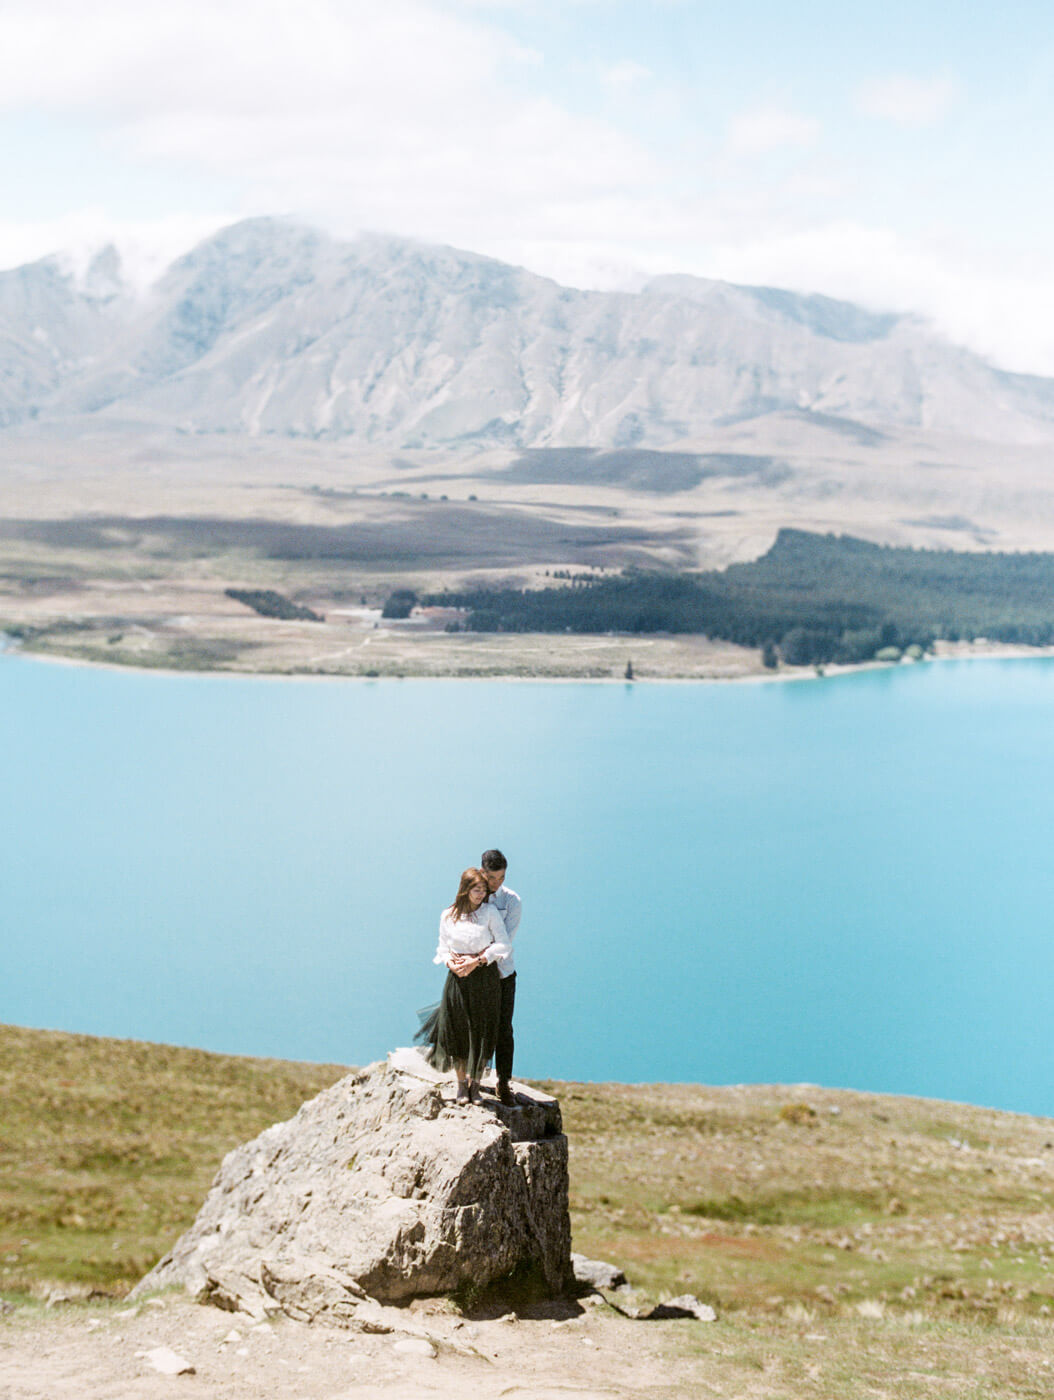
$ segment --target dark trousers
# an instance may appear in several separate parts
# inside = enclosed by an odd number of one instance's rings
[[[502,978],[500,982],[501,999],[499,1023],[495,1054],[495,1062],[497,1077],[500,1082],[511,1079],[514,1053],[513,1016],[516,990],[516,973],[512,974],[506,978]]]

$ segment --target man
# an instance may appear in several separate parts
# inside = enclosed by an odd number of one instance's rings
[[[501,976],[501,1009],[495,1056],[497,1079],[497,1095],[502,1104],[509,1107],[515,1106],[515,1100],[510,1087],[514,1054],[513,1017],[516,987],[516,974],[514,964],[514,953],[510,952],[508,956],[497,963]],[[508,863],[500,850],[493,849],[483,852],[480,864],[490,891],[490,903],[499,910],[505,925],[507,942],[512,945],[520,921],[522,902],[519,896],[504,884]]]

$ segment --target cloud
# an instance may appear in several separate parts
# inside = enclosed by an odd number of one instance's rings
[[[645,66],[632,60],[624,60],[608,68],[603,75],[604,82],[613,87],[628,87],[649,80],[655,76],[652,70]]]
[[[844,221],[834,221],[820,227],[711,248],[705,260],[706,274],[731,281],[779,286],[804,292],[818,292],[881,310],[921,315],[953,343],[964,345],[1008,370],[1054,376],[1054,256],[1018,272],[997,259],[970,257],[964,249],[938,240],[928,242],[906,238],[893,232]]]
[[[783,148],[804,148],[814,145],[819,138],[821,127],[814,119],[777,107],[764,107],[741,113],[730,123],[728,136],[730,148],[734,154],[748,156],[760,155]]]
[[[346,234],[365,228],[395,231],[472,247],[533,222],[548,228],[587,200],[603,205],[630,190],[646,200],[668,174],[661,159],[613,121],[570,110],[543,91],[537,56],[476,13],[424,0],[307,0],[185,0],[180,6],[144,7],[136,0],[99,0],[89,8],[70,0],[2,0],[5,39],[0,51],[0,110],[33,110],[55,119],[86,121],[133,180],[136,166],[206,178],[223,204],[239,213],[290,212]]]
[[[205,215],[174,215],[151,219],[116,219],[101,209],[76,210],[59,218],[34,221],[0,220],[0,268],[12,268],[37,259],[46,251],[61,250],[63,259],[75,274],[80,274],[97,251],[110,243],[117,247],[121,255],[125,276],[135,287],[146,288],[172,260],[235,219],[229,211]]]
[[[948,75],[925,78],[919,78],[902,75],[889,75],[867,81],[857,90],[856,99],[858,109],[866,115],[890,121],[900,125],[916,127],[934,123],[943,118],[959,98],[961,89],[958,80]]]

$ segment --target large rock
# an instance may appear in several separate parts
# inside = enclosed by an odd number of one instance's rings
[[[480,1106],[453,1106],[454,1083],[439,1076],[416,1051],[403,1050],[360,1073],[350,1075],[302,1106],[296,1115],[227,1155],[193,1226],[136,1288],[135,1294],[178,1283],[204,1300],[259,1316],[281,1311],[294,1317],[367,1325],[371,1299],[385,1303],[450,1291],[469,1282],[481,1287],[526,1268],[555,1295],[571,1284],[567,1151],[558,1102],[516,1084],[517,1108],[505,1108],[489,1095]]]

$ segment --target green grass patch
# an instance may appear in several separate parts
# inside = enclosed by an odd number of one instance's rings
[[[803,1225],[830,1228],[855,1225],[865,1221],[880,1218],[884,1213],[884,1204],[877,1192],[836,1189],[802,1188],[746,1197],[735,1194],[719,1199],[703,1199],[681,1207],[684,1213],[705,1218],[766,1226]]]

